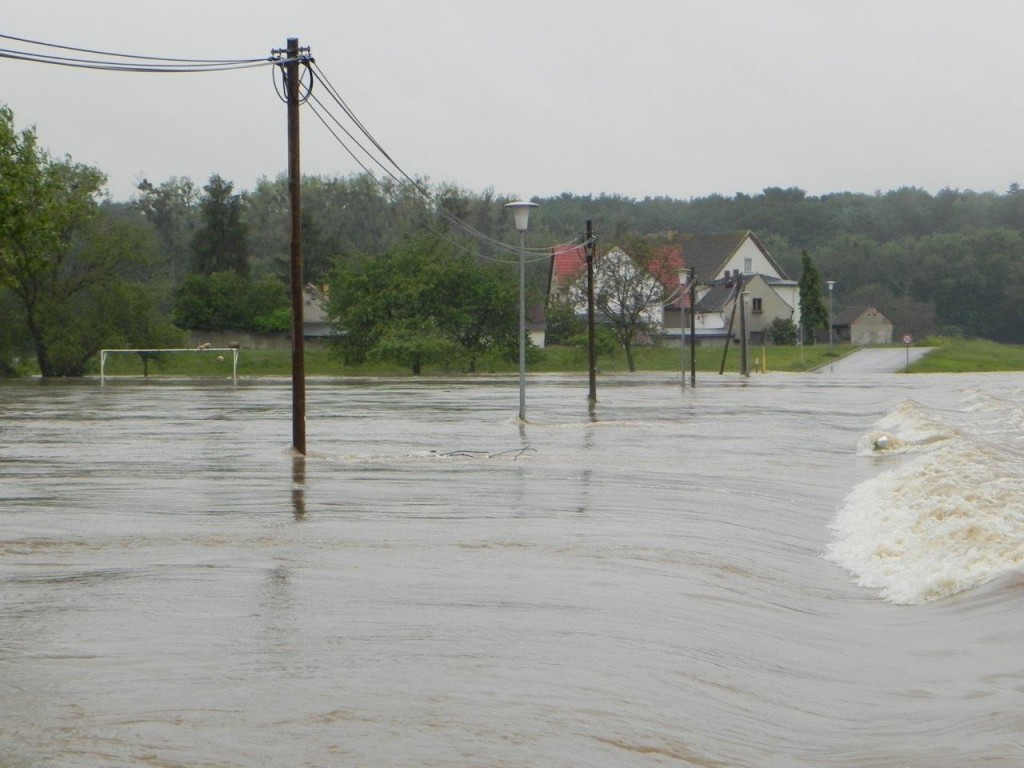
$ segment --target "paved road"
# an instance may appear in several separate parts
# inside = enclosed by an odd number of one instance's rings
[[[912,347],[910,348],[874,348],[862,349],[819,367],[816,372],[827,375],[838,374],[842,375],[890,373],[903,371],[907,367],[908,356],[911,363],[928,354],[932,348]]]

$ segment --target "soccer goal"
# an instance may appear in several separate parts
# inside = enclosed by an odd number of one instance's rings
[[[144,369],[143,373],[144,377],[148,376],[148,362],[158,355],[170,353],[190,353],[195,354],[218,353],[231,353],[232,361],[232,379],[237,381],[237,366],[239,351],[238,347],[216,348],[205,345],[193,348],[128,349],[104,349],[100,350],[101,376],[101,382],[105,381],[105,366],[108,355],[119,354],[132,354],[139,355],[142,360]],[[222,355],[217,359],[223,359]]]

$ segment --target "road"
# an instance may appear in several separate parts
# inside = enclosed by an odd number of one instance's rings
[[[908,348],[870,348],[862,349],[819,367],[814,371],[827,375],[838,374],[842,375],[861,374],[893,373],[903,371],[909,362],[912,363],[929,353],[932,348],[918,347]]]

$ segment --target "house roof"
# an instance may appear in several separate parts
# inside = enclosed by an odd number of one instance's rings
[[[728,305],[736,296],[736,287],[733,280],[718,280],[711,283],[711,287],[697,302],[696,309],[698,313],[719,311]],[[745,285],[753,276],[744,276],[743,281]]]
[[[549,288],[556,285],[560,286],[571,282],[580,272],[586,268],[586,260],[585,251],[582,245],[565,245],[553,247],[551,267],[549,278]]]
[[[682,247],[678,245],[659,246],[656,250],[656,256],[649,266],[649,270],[654,278],[660,282],[669,292],[673,291],[680,286],[680,271],[688,266],[684,260]]]
[[[788,279],[786,274],[750,229],[730,232],[695,234],[676,234],[673,239],[679,246],[687,266],[693,269],[698,280],[709,282],[719,276],[725,265],[749,237],[783,279]]]
[[[849,326],[856,322],[865,314],[870,311],[876,312],[891,323],[891,320],[882,312],[873,306],[858,306],[854,307],[850,307],[835,315],[832,322],[832,326]]]
[[[556,246],[552,251],[552,258],[549,279],[549,287],[566,285],[578,277],[586,269],[586,258],[583,246]],[[680,286],[680,270],[686,267],[681,246],[677,245],[666,245],[656,248],[656,256],[648,266],[651,275],[671,293]]]

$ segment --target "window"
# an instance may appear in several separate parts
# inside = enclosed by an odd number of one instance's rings
[[[753,270],[752,257],[746,257],[744,260],[744,274],[751,274]]]
[[[760,314],[763,312],[762,301],[762,297],[752,297],[752,312],[755,314]]]

